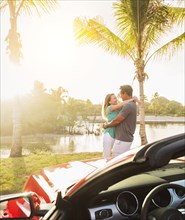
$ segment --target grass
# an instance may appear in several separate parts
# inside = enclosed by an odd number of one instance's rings
[[[47,167],[53,165],[65,163],[69,161],[80,160],[95,158],[99,158],[103,155],[102,154],[101,152],[97,152],[93,153],[83,153],[55,155],[49,154],[33,154],[31,155],[18,158],[1,158],[0,161],[0,195],[3,195],[13,193],[21,192],[24,185],[28,177],[32,174],[36,172],[41,170],[42,168]]]

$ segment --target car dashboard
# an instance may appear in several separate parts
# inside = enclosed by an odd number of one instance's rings
[[[171,183],[183,186],[185,187],[185,164],[183,163],[179,164],[173,163],[164,167],[148,172],[133,176],[124,180],[120,181],[115,184],[111,186],[106,190],[102,191],[89,202],[88,204],[89,220],[99,220],[103,219],[112,220],[134,220],[141,219],[141,211],[143,202],[150,191],[154,189],[155,187],[165,183]],[[149,206],[149,212],[157,208],[165,207],[169,206],[178,209],[183,215],[185,218],[185,191],[181,189],[171,188],[166,188],[156,193],[154,197],[153,197]]]

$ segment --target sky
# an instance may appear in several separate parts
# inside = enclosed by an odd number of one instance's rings
[[[60,1],[60,6],[56,11],[49,14],[42,14],[41,18],[36,15],[30,16],[22,13],[18,20],[18,32],[20,33],[22,44],[23,59],[20,66],[16,67],[11,64],[6,53],[6,42],[4,41],[9,29],[9,17],[8,10],[1,14],[1,99],[9,99],[14,97],[18,94],[23,95],[31,92],[35,80],[42,82],[47,90],[56,89],[61,86],[68,91],[69,96],[78,99],[85,100],[90,99],[94,104],[98,104],[102,103],[107,93],[118,93],[120,85],[129,84],[133,86],[134,94],[139,97],[139,85],[137,80],[133,81],[135,69],[132,61],[104,52],[101,48],[92,44],[81,46],[74,40],[73,24],[75,17],[82,17],[93,18],[97,16],[101,16],[106,26],[113,30],[115,29],[115,23],[113,15],[112,0],[94,1],[80,1],[76,0],[72,1]],[[184,105],[184,89],[185,55],[183,49],[170,60],[166,60],[150,61],[147,65],[145,70],[149,77],[144,84],[144,92],[149,101],[156,92],[161,96],[165,97],[170,100],[176,100]],[[175,29],[166,37],[171,39],[177,35],[179,30]]]

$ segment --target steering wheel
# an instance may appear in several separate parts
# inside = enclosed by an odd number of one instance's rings
[[[164,189],[170,188],[183,190],[184,193],[185,191],[185,187],[184,187],[180,185],[170,183],[167,183],[157,186],[148,193],[143,202],[141,210],[141,219],[144,220],[148,220],[152,219],[159,220],[183,220],[183,216],[181,212],[176,209],[169,206],[161,208],[158,208],[148,213],[149,206],[151,201],[157,193]]]

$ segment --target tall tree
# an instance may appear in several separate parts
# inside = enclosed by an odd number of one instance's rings
[[[22,55],[21,49],[22,47],[20,37],[20,35],[17,30],[18,17],[23,13],[27,13],[31,15],[34,10],[40,15],[40,11],[43,11],[47,13],[49,12],[58,6],[57,0],[38,0],[40,1],[34,0],[0,0],[0,10],[2,10],[8,8],[9,13],[10,17],[10,28],[7,36],[5,40],[6,40],[7,44],[7,52],[9,55],[10,61],[15,64],[20,64],[20,59],[21,61]],[[10,155],[10,157],[17,157],[22,156],[21,130],[20,113],[20,111],[19,100],[17,99],[14,106],[13,121],[13,141],[11,150]]]
[[[154,92],[153,98],[151,100],[151,104],[150,109],[154,110],[153,111],[153,113],[156,117],[158,115],[160,106],[159,95],[157,92],[155,94]]]
[[[145,128],[144,91],[144,83],[148,76],[145,71],[145,68],[149,60],[153,57],[160,55],[160,57],[168,55],[170,57],[181,47],[182,49],[185,38],[185,32],[175,38],[164,45],[160,46],[160,41],[161,37],[166,35],[175,25],[179,26],[183,24],[185,16],[185,9],[182,7],[173,7],[168,4],[165,4],[165,0],[120,0],[112,4],[113,6],[114,14],[118,30],[117,34],[113,33],[109,28],[105,26],[99,16],[93,19],[81,18],[76,18],[74,22],[74,30],[76,39],[82,44],[92,43],[101,47],[107,52],[131,59],[135,66],[135,77],[139,83],[139,93],[141,104],[139,107],[140,115],[140,130],[141,144],[146,144],[147,140]],[[154,52],[152,51],[157,44],[159,48]]]

